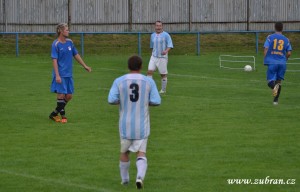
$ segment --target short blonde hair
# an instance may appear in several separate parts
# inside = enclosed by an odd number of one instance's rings
[[[59,36],[62,31],[69,26],[68,25],[67,23],[61,23],[57,25],[56,30],[57,35]]]

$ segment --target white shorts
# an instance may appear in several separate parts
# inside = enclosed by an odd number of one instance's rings
[[[151,56],[148,67],[148,70],[155,71],[156,69],[157,68],[160,74],[168,74],[167,66],[168,62],[168,58],[160,58],[152,56]]]
[[[121,139],[121,148],[120,152],[123,153],[124,153],[128,151],[134,152],[138,152],[138,151],[146,153],[147,144],[148,138],[144,139],[136,140],[126,139],[122,139],[121,137],[120,141]]]

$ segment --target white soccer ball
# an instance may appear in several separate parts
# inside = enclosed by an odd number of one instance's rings
[[[250,65],[246,65],[244,68],[244,71],[248,71],[246,72],[252,71],[252,67]]]

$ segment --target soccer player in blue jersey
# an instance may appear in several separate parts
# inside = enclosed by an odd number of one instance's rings
[[[284,80],[284,76],[286,71],[286,65],[287,61],[291,54],[292,48],[288,38],[283,35],[282,33],[283,29],[283,25],[281,22],[277,22],[276,24],[275,22],[275,33],[271,35],[268,36],[264,44],[264,65],[268,66],[267,71],[267,77],[268,85],[273,91],[273,104],[276,105],[278,104],[278,101],[281,90],[281,81]]]
[[[167,76],[168,72],[167,68],[168,60],[168,53],[173,47],[173,43],[171,37],[167,32],[163,31],[163,25],[161,21],[156,21],[155,24],[155,32],[151,34],[150,43],[150,47],[152,50],[152,55],[149,62],[147,76],[152,77],[155,70],[158,69],[159,72],[161,76],[161,88],[160,92],[161,94],[166,93],[167,81]]]
[[[53,66],[52,79],[51,88],[51,92],[57,93],[57,105],[55,109],[49,116],[49,118],[57,122],[67,123],[67,119],[65,115],[65,107],[67,103],[72,99],[72,95],[74,91],[73,80],[72,76],[73,72],[73,60],[72,62],[73,57],[83,66],[86,71],[91,72],[91,68],[85,64],[74,45],[71,39],[68,38],[69,34],[68,24],[62,23],[57,26],[56,31],[58,37],[52,44],[51,55]],[[60,112],[61,118],[58,115]]]
[[[136,185],[138,189],[142,189],[147,167],[146,149],[147,145],[148,137],[150,133],[150,127],[149,106],[158,106],[162,102],[155,83],[152,79],[141,74],[142,64],[142,59],[138,56],[133,56],[128,59],[128,65],[129,73],[118,78],[114,81],[108,96],[108,102],[111,104],[119,104],[119,128],[121,148],[120,151],[120,161],[119,165],[121,178],[122,180],[121,184],[126,185],[129,183],[129,168],[130,164],[129,153],[134,152],[137,154],[136,163],[137,170]]]

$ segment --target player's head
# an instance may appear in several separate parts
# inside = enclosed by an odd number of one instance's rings
[[[155,29],[156,33],[161,33],[163,30],[163,26],[162,22],[158,20],[158,21],[155,22]]]
[[[275,25],[275,31],[278,32],[282,32],[283,30],[283,23],[281,22],[276,22]]]
[[[62,23],[58,24],[56,28],[56,32],[58,36],[63,35],[64,37],[68,37],[69,36],[69,32],[68,25],[65,23]]]
[[[142,61],[141,57],[140,57],[136,55],[132,56],[128,59],[128,69],[131,71],[140,71],[142,67]]]

